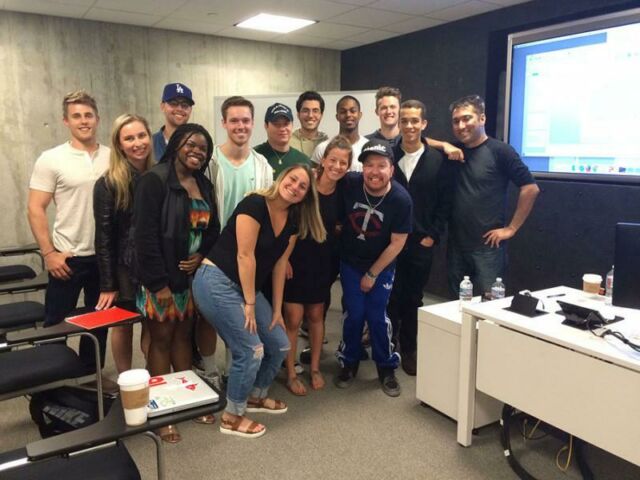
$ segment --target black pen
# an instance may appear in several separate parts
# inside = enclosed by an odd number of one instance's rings
[[[554,294],[546,296],[546,298],[554,298],[561,297],[567,295],[564,293],[557,293],[559,294]]]

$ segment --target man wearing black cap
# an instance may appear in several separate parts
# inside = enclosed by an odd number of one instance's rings
[[[398,258],[393,288],[388,307],[388,314],[392,322],[394,343],[399,340],[402,357],[402,368],[409,375],[416,376],[417,326],[417,310],[422,304],[423,290],[429,278],[433,256],[433,249],[444,233],[451,209],[455,169],[459,164],[446,160],[442,153],[429,145],[422,135],[427,126],[426,106],[418,100],[407,100],[401,104],[399,111],[401,141],[393,149],[396,165],[394,172],[394,179],[407,189],[413,201],[413,231],[409,236],[405,247]]]
[[[400,396],[400,387],[394,374],[401,357],[395,352],[391,337],[392,329],[386,314],[387,303],[392,289],[396,258],[403,248],[412,227],[412,207],[411,198],[406,190],[393,179],[393,154],[389,143],[383,140],[373,139],[364,145],[358,159],[362,163],[363,173],[348,173],[345,179],[342,207],[341,259],[340,273],[345,311],[343,327],[343,338],[337,355],[343,368],[334,381],[339,388],[347,388],[356,376],[361,355],[361,340],[365,320],[369,327],[373,359],[377,365],[379,378],[384,392],[390,396]]]
[[[289,146],[289,142],[291,138],[293,125],[293,115],[291,109],[287,106],[281,103],[275,103],[268,108],[265,115],[265,129],[267,133],[267,141],[255,147],[256,151],[264,156],[274,170],[274,180],[285,169],[291,165],[300,164],[310,164],[309,158],[304,154],[298,150]]]
[[[165,117],[165,122],[158,132],[153,135],[153,148],[156,161],[160,161],[166,149],[166,146],[172,134],[178,126],[188,123],[194,103],[192,96],[192,91],[185,85],[181,83],[168,83],[164,88],[160,107]]]

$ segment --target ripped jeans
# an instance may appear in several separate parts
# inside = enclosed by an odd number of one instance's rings
[[[202,264],[196,272],[192,287],[194,299],[201,315],[214,327],[225,342],[227,347],[231,352],[232,358],[227,385],[227,402],[226,411],[235,415],[244,415],[248,397],[265,398],[269,388],[280,368],[290,348],[288,339],[284,329],[279,326],[269,330],[272,319],[272,309],[262,293],[257,292],[255,312],[257,327],[257,334],[252,334],[244,328],[244,300],[241,287],[231,280],[216,266]]]

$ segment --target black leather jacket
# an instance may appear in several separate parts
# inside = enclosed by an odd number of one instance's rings
[[[189,289],[189,279],[187,274],[178,268],[179,262],[189,258],[190,212],[191,202],[186,191],[179,182],[173,162],[155,165],[139,179],[135,192],[133,225],[137,273],[142,285],[154,293],[167,286],[175,293]],[[207,230],[203,232],[202,244],[198,252],[205,256],[219,237],[220,227],[212,184],[201,171],[194,173],[194,177],[203,198],[210,207],[210,216]]]
[[[131,257],[133,247],[130,235],[130,229],[133,210],[131,204],[127,210],[116,209],[116,202],[115,191],[104,175],[96,181],[93,194],[93,203],[95,226],[95,248],[100,278],[100,292],[119,290],[117,275],[117,265],[128,265],[124,260]],[[134,187],[140,175],[136,169],[130,167],[132,179],[130,186],[130,192],[133,198]]]

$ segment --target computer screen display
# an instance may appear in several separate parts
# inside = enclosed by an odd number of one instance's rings
[[[562,24],[510,35],[505,121],[505,138],[515,148],[532,171],[544,176],[569,179],[640,183],[640,147],[635,131],[640,121],[640,8],[628,11]]]

